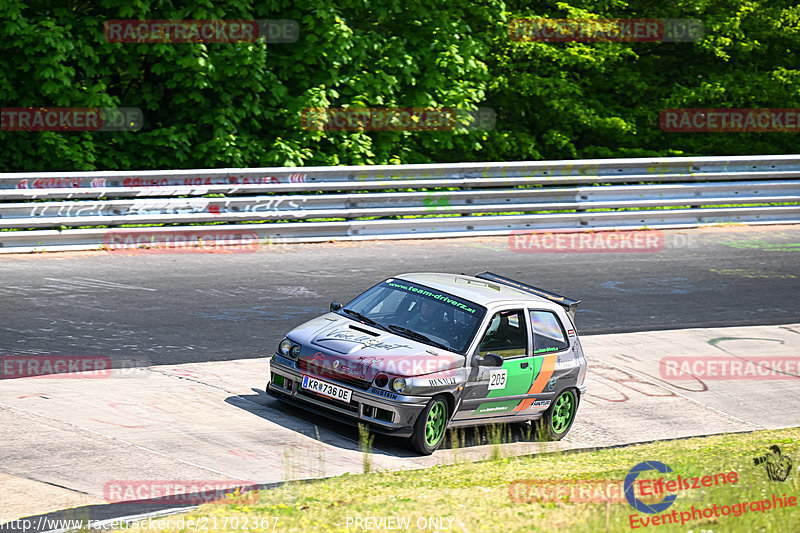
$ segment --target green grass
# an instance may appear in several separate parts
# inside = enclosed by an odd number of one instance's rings
[[[704,476],[734,470],[738,473],[738,483],[679,492],[676,502],[665,513],[686,511],[716,504],[720,506],[771,498],[772,494],[800,497],[800,428],[668,441],[602,450],[508,458],[493,452],[493,460],[476,463],[459,463],[419,470],[348,475],[308,482],[290,482],[272,490],[260,492],[255,502],[247,504],[225,503],[206,504],[194,512],[162,519],[174,526],[151,531],[177,531],[177,520],[201,519],[223,531],[242,531],[231,526],[234,516],[240,521],[271,517],[277,532],[347,531],[348,517],[397,517],[411,519],[409,531],[418,531],[416,520],[438,517],[453,531],[476,532],[510,532],[555,531],[586,532],[609,531],[707,532],[796,531],[800,522],[800,506],[690,521],[683,524],[653,526],[632,530],[629,523],[630,515],[649,516],[637,512],[627,503],[582,503],[512,500],[508,486],[514,481],[529,479],[563,481],[586,480],[622,480],[633,466],[643,461],[653,460],[668,464],[674,471],[665,478]],[[763,466],[754,465],[754,458],[765,454],[776,443],[793,461],[792,471],[785,482],[769,481]],[[652,471],[640,476],[648,479],[661,477]]]

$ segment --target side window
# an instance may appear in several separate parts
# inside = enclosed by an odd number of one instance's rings
[[[540,354],[562,350],[568,348],[568,343],[563,330],[559,321],[555,314],[549,311],[532,311],[530,312],[534,336],[534,354]]]
[[[489,352],[496,353],[504,358],[527,354],[527,329],[523,310],[509,310],[495,313],[491,319],[486,332],[479,346],[479,353],[483,355]]]

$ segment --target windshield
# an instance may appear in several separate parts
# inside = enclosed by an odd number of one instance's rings
[[[396,334],[458,353],[464,354],[486,312],[484,307],[459,297],[407,281],[394,279],[388,279],[363,293],[339,310],[339,314],[370,323]]]

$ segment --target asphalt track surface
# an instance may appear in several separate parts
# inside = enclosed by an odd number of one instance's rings
[[[433,271],[474,274],[485,269],[583,301],[576,322],[582,335],[702,327],[798,323],[800,319],[800,226],[778,226],[744,226],[662,231],[661,249],[620,253],[550,253],[535,248],[512,252],[507,237],[278,245],[266,245],[251,253],[75,252],[0,256],[1,303],[0,355],[90,355],[111,357],[115,366],[144,366],[269,357],[287,330],[326,311],[331,300],[346,302],[376,282],[404,272]]]
[[[577,326],[591,347],[595,357],[592,392],[569,439],[578,447],[630,442],[629,421],[636,420],[648,426],[648,438],[661,439],[798,424],[794,410],[768,420],[760,412],[726,412],[733,401],[742,395],[740,382],[715,384],[706,391],[688,392],[642,376],[657,376],[657,358],[669,352],[717,354],[706,337],[738,343],[732,353],[771,351],[778,342],[792,356],[800,317],[798,257],[800,250],[800,227],[792,226],[734,227],[665,231],[659,250],[619,253],[585,253],[513,252],[506,237],[461,239],[265,246],[253,253],[70,253],[0,256],[3,295],[0,355],[110,355],[117,366],[183,365],[179,368],[145,368],[148,381],[139,383],[136,375],[120,381],[92,380],[86,385],[69,380],[0,382],[4,394],[7,464],[2,470],[31,480],[100,497],[106,479],[132,479],[125,468],[147,466],[145,478],[202,479],[185,463],[190,454],[206,453],[203,465],[228,473],[252,472],[246,457],[224,456],[224,447],[272,453],[296,439],[298,446],[325,446],[327,475],[353,468],[361,459],[354,431],[285,407],[264,396],[262,382],[251,378],[266,374],[264,365],[286,330],[325,311],[331,299],[345,302],[384,277],[415,271],[477,272],[486,269],[583,300]],[[374,460],[385,468],[421,467],[447,460],[452,451],[442,450],[429,459],[415,457],[391,438],[376,439]],[[167,401],[174,425],[141,410],[116,416],[153,418],[152,423],[107,425],[108,406],[121,400],[140,407]],[[83,507],[94,520],[151,511],[159,507],[138,503]],[[668,330],[794,323],[785,330],[736,333]],[[753,382],[753,393],[766,396],[756,403],[763,406],[774,393],[800,406],[792,381],[767,389]],[[215,410],[203,414],[216,417],[211,437],[203,438],[204,424],[192,428],[199,393]],[[106,470],[92,470],[84,457],[99,435],[115,444],[96,456],[107,460]],[[164,459],[130,465],[112,459],[143,452],[132,445],[150,447]],[[253,431],[217,431],[226,423],[235,425],[245,419]],[[275,480],[271,469],[251,479],[265,487]],[[531,453],[526,442],[508,443],[508,453]],[[627,342],[615,337],[605,345],[601,334],[635,332]],[[467,447],[479,459],[487,447],[476,441]],[[612,402],[620,416],[602,417],[606,402]],[[33,397],[28,389],[35,384],[48,393]],[[75,511],[56,511],[47,516],[68,517]],[[298,477],[319,475],[311,471],[297,473]],[[619,390],[627,394],[620,407]],[[216,361],[212,370],[202,363]],[[628,391],[634,375],[638,384]]]
[[[54,528],[51,519],[108,519],[183,507],[189,502],[145,500],[147,493],[132,493],[117,501],[113,487],[156,487],[176,483],[182,486],[198,486],[204,479],[216,484],[267,488],[284,480],[316,478],[363,471],[363,460],[356,429],[322,415],[300,411],[267,396],[263,389],[250,386],[268,374],[268,361],[255,359],[112,370],[108,379],[21,378],[0,382],[0,414],[3,499],[0,503],[0,522],[28,516],[30,527],[11,522],[0,525],[0,531],[36,531]],[[686,329],[585,336],[582,343],[589,357],[588,390],[569,435],[559,442],[532,442],[512,427],[502,446],[502,456],[528,455],[707,435],[797,426],[800,422],[800,392],[797,369],[800,323],[784,325]],[[454,448],[449,441],[430,457],[408,451],[402,440],[376,435],[369,457],[373,470],[397,470],[488,459],[496,452],[486,429],[463,433],[464,441]],[[665,359],[690,357],[693,361],[726,359],[742,362],[763,360],[765,354],[772,363],[754,365],[748,379],[728,379],[696,369],[682,377],[663,373]],[[632,451],[631,464],[653,458]],[[773,364],[778,372],[771,378],[764,376]],[[781,405],[776,409],[764,409],[764,405]]]

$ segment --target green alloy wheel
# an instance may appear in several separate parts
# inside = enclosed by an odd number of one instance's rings
[[[414,433],[411,439],[411,444],[414,449],[420,453],[428,455],[432,453],[440,446],[444,439],[445,431],[448,419],[448,408],[447,403],[443,397],[435,397],[426,407],[419,416],[415,425]]]
[[[568,432],[574,421],[578,405],[578,397],[573,389],[565,389],[558,396],[541,418],[537,422],[536,433],[554,441],[562,439]]]

